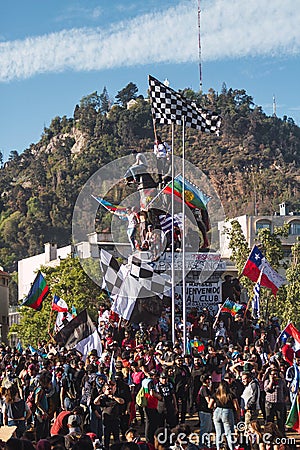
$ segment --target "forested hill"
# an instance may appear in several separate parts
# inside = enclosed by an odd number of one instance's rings
[[[9,159],[0,170],[0,264],[8,270],[16,270],[16,260],[41,252],[46,241],[55,241],[61,246],[70,243],[72,210],[78,193],[85,182],[97,169],[112,160],[125,155],[133,148],[148,151],[152,149],[154,136],[149,103],[139,96],[135,85],[131,83],[116,95],[116,103],[112,106],[106,89],[99,95],[95,92],[83,98],[75,108],[73,117],[55,117],[48,128],[44,129],[41,139],[20,154],[12,150]],[[218,137],[187,129],[186,158],[204,171],[210,178],[221,198],[228,217],[240,214],[253,213],[253,185],[256,184],[258,213],[274,213],[281,201],[289,201],[294,209],[299,209],[300,188],[300,131],[291,118],[268,117],[244,90],[227,89],[224,85],[220,94],[212,90],[205,94],[196,93],[189,89],[183,91],[184,96],[194,99],[204,107],[218,112],[223,117],[222,135]],[[181,139],[181,129],[176,129],[175,153],[180,155]],[[165,140],[170,139],[170,126],[158,129]],[[136,104],[129,109],[126,108],[127,101],[136,97]]]

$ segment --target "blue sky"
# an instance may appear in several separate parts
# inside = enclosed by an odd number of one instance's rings
[[[0,10],[0,149],[6,158],[11,150],[23,151],[31,144],[39,140],[44,128],[56,116],[72,116],[75,106],[83,96],[95,91],[101,93],[105,85],[112,99],[130,81],[137,84],[140,94],[146,95],[148,73],[163,81],[167,78],[175,90],[189,87],[199,90],[197,0],[83,0],[11,0],[2,4]],[[299,54],[300,50],[300,0],[201,0],[201,33],[203,64],[203,89],[205,93],[211,87],[219,92],[224,81],[228,87],[246,89],[247,93],[253,96],[255,104],[261,105],[267,114],[272,114],[272,99],[275,94],[278,116],[289,115],[300,126]]]

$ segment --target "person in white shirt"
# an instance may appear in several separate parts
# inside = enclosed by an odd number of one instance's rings
[[[125,183],[129,181],[127,180],[132,177],[134,182],[138,182],[137,177],[138,175],[146,172],[147,168],[147,162],[146,158],[144,154],[139,152],[133,151],[133,154],[136,154],[136,159],[135,163],[131,166],[129,168],[126,172],[124,176]]]
[[[171,152],[171,147],[165,142],[163,142],[160,136],[157,136],[157,139],[154,144],[154,154],[156,155],[157,161],[157,167],[159,179],[159,182],[161,185],[162,181],[162,176],[166,173],[167,163],[169,159]]]

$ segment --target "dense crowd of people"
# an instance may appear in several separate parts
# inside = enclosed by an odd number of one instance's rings
[[[200,311],[190,310],[187,321],[189,341],[184,349],[182,341],[182,322],[177,308],[175,316],[177,340],[173,343],[170,339],[172,332],[169,308],[164,308],[156,326],[147,326],[143,323],[119,326],[118,317],[101,307],[98,326],[103,348],[101,356],[94,349],[87,355],[41,342],[35,354],[28,349],[20,353],[14,348],[2,346],[0,356],[1,380],[1,424],[15,427],[15,437],[8,441],[5,448],[30,448],[34,440],[37,449],[101,448],[118,447],[145,450],[168,448],[220,448],[224,444],[231,450],[238,448],[234,442],[239,442],[239,448],[261,450],[294,448],[284,442],[287,412],[295,395],[299,395],[300,353],[293,350],[293,342],[287,342],[282,346],[278,341],[280,326],[276,317],[266,323],[253,321],[249,313],[244,311],[234,317],[227,313],[221,313],[217,324],[207,308]],[[197,434],[192,432],[190,419],[197,417]],[[21,439],[23,447],[14,446]],[[264,442],[266,432],[269,440]]]

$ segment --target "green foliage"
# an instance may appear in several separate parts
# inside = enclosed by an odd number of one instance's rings
[[[230,224],[230,226],[225,228],[224,232],[229,239],[229,244],[228,246],[231,251],[231,256],[230,258],[234,263],[240,275],[249,255],[250,250],[240,224],[237,220],[227,220]]]
[[[298,312],[300,283],[296,282],[300,269],[299,261],[300,251],[300,243],[297,243],[292,249],[294,258],[290,268],[287,269],[286,275],[288,281],[293,280],[293,283],[286,286],[281,286],[275,298],[269,289],[261,287],[260,296],[260,305],[262,315],[265,319],[274,316],[278,316],[285,322],[289,316],[294,318],[299,321],[300,317]],[[272,267],[276,270],[283,266],[282,260],[283,258],[283,252],[281,238],[288,236],[289,225],[285,224],[281,227],[276,227],[273,233],[267,228],[263,228],[258,231],[257,242],[262,252]],[[247,243],[240,224],[237,220],[230,221],[231,227],[225,228],[225,233],[229,239],[229,247],[232,251],[231,258],[238,270],[239,275],[241,273],[250,253],[250,250]],[[246,277],[241,277],[242,285],[247,288],[249,298],[253,298],[253,291],[254,283]],[[292,316],[290,314],[293,309]]]
[[[116,96],[116,101],[124,107],[126,107],[127,103],[132,99],[135,99],[137,96],[138,89],[135,83],[129,82],[126,87],[119,91],[118,92]]]
[[[281,315],[285,323],[292,322],[296,325],[299,330],[300,324],[300,242],[299,238],[292,248],[292,261],[290,266],[286,271],[286,278],[288,283],[285,287],[284,294],[282,301]]]
[[[282,247],[281,237],[287,238],[289,233],[289,224],[285,224],[281,227],[275,227],[273,232],[268,228],[263,228],[258,230],[258,234],[257,239],[261,244],[261,249],[264,255],[272,267],[277,271],[281,265],[282,260],[284,255]]]
[[[36,346],[38,341],[43,340],[49,340],[52,333],[56,316],[56,312],[51,313],[52,296],[56,294],[65,300],[68,305],[70,311],[73,304],[79,312],[86,307],[93,320],[97,320],[97,313],[100,305],[108,305],[107,296],[102,293],[100,288],[86,275],[81,266],[79,259],[70,256],[65,259],[61,260],[60,265],[55,267],[42,267],[42,271],[50,288],[50,295],[44,300],[42,310],[37,312],[31,308],[25,307],[21,307],[21,319],[19,324],[10,329],[10,333],[16,332],[23,345],[30,345]]]
[[[73,117],[54,117],[49,126],[45,128],[41,139],[20,154],[15,151],[11,152],[8,160],[0,170],[0,264],[10,271],[16,270],[16,260],[42,252],[44,243],[48,241],[56,241],[59,247],[70,243],[72,214],[75,201],[82,186],[95,171],[114,159],[124,156],[133,148],[150,152],[153,148],[154,132],[149,102],[137,96],[138,87],[132,82],[118,92],[116,99],[119,104],[111,107],[108,93],[105,87],[100,95],[95,91],[83,97],[75,108]],[[258,213],[272,215],[282,201],[289,201],[291,208],[300,209],[300,130],[292,120],[266,116],[260,107],[253,104],[253,98],[242,89],[232,89],[223,84],[220,95],[211,88],[207,93],[196,92],[189,88],[182,90],[182,94],[208,109],[213,109],[222,115],[222,136],[218,137],[190,129],[186,129],[186,158],[205,172],[221,198],[227,216],[232,217],[242,214],[253,213],[254,197],[252,193],[255,185]],[[174,154],[181,155],[182,138],[180,127],[175,127]],[[157,125],[157,132],[170,142],[170,127]],[[132,97],[138,102],[128,111],[125,106]]]
[[[106,86],[104,86],[102,93],[101,93],[99,98],[100,100],[100,110],[102,114],[104,114],[108,113],[109,110],[111,105],[110,99],[108,93]]]

